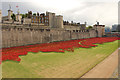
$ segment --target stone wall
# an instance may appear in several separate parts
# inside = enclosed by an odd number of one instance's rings
[[[87,31],[83,32],[82,31],[80,32],[73,32],[68,30],[60,29],[49,29],[45,28],[41,29],[42,28],[26,27],[15,27],[11,26],[13,27],[2,26],[2,47],[4,48],[18,46],[26,45],[31,44],[43,43],[47,43],[57,41],[63,41],[75,39],[80,39],[85,38],[96,37],[96,31],[94,30]]]
[[[81,27],[79,26],[75,26],[67,25],[63,25],[64,29],[69,30],[80,30]]]
[[[90,38],[94,37],[98,37],[98,32],[96,30],[92,29],[90,30],[89,31],[89,36]]]

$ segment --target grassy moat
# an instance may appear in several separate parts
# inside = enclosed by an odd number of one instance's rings
[[[21,60],[20,62],[12,61],[4,61],[2,64],[2,74],[3,78],[78,78],[82,76],[83,74],[87,72],[97,64],[99,63],[112,53],[118,48],[118,39],[117,41],[105,43],[103,44],[96,44],[98,45],[97,47],[87,48],[78,48],[73,51],[75,52],[70,52],[66,51],[65,53],[49,52],[45,52],[33,53],[29,52],[28,55],[22,56],[20,56]]]

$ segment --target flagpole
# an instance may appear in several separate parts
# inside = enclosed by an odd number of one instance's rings
[[[18,10],[17,12],[18,12],[19,15],[19,10],[18,6],[19,8],[18,4],[16,7]]]
[[[9,10],[11,10],[11,5],[9,3]]]

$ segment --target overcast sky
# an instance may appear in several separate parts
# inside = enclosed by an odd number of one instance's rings
[[[2,12],[3,16],[5,16],[7,15],[7,11],[9,8],[9,4],[10,4],[12,9],[14,13],[17,13],[17,9],[16,6],[20,6],[18,8],[20,9],[20,13],[27,13],[29,9],[30,10],[34,12],[36,12],[45,13],[47,11],[56,13],[58,15],[63,15],[63,19],[65,20],[77,22],[84,23],[86,21],[88,25],[92,25],[96,23],[97,20],[98,22],[99,20],[100,24],[104,24],[111,27],[114,24],[118,23],[118,1],[120,0],[2,0]]]

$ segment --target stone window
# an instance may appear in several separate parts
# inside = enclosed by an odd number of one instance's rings
[[[50,31],[50,29],[46,29],[46,31]]]
[[[29,28],[26,29],[29,30]]]
[[[78,32],[78,30],[75,31]]]
[[[45,31],[43,30],[45,29],[40,29],[41,32]]]
[[[33,29],[29,29],[32,31],[33,31]]]

